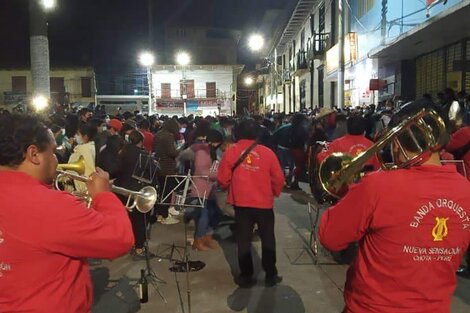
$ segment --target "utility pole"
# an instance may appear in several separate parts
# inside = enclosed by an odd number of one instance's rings
[[[153,51],[153,0],[148,0],[148,45],[149,45],[148,49],[151,51]]]
[[[49,46],[47,34],[47,24],[46,13],[44,9],[40,4],[38,0],[29,0],[29,11],[30,33],[30,55],[33,91],[32,92],[33,97],[41,95],[50,100],[50,75]]]
[[[147,69],[148,91],[149,98],[148,102],[149,112],[149,116],[153,115],[154,110],[154,99],[153,82],[152,63]],[[148,0],[148,49],[149,51],[153,51],[153,0]]]
[[[382,0],[381,22],[381,45],[385,45],[386,41],[387,25],[387,20],[388,4],[388,0]],[[402,25],[403,23],[403,17],[402,19]]]
[[[337,90],[338,104],[338,108],[342,109],[344,106],[344,98],[345,94],[344,89],[345,85],[344,83],[345,61],[344,51],[345,49],[345,27],[344,23],[345,17],[343,3],[343,1],[349,1],[347,0],[338,0],[338,6],[339,10],[338,15],[339,15],[338,22],[339,38],[338,36],[339,55],[338,78],[338,86]]]

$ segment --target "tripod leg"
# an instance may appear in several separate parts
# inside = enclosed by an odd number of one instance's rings
[[[165,304],[168,303],[166,299],[163,294],[159,288],[157,284],[159,281],[159,279],[151,275],[148,275],[148,279],[154,288],[160,296],[162,300],[163,300]]]
[[[187,293],[188,309],[188,313],[191,313],[191,290],[189,272],[190,274],[189,258],[190,250],[188,249],[187,238],[187,226],[185,223],[184,227],[185,239],[185,251],[184,251],[186,267],[186,283]]]

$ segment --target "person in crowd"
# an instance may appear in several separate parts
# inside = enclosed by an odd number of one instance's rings
[[[146,152],[152,153],[152,148],[154,136],[149,130],[150,128],[150,124],[149,120],[145,119],[144,119],[140,121],[139,126],[139,130],[144,136],[144,148],[148,151]]]
[[[346,307],[344,313],[370,313],[374,312],[389,313],[413,312],[417,313],[438,312],[450,312],[451,299],[456,286],[455,272],[459,266],[463,254],[470,242],[469,210],[470,206],[469,182],[457,172],[454,167],[441,165],[439,153],[440,147],[438,144],[422,154],[415,141],[424,147],[427,139],[421,132],[414,132],[415,139],[405,131],[398,139],[403,151],[396,142],[392,142],[395,164],[399,166],[406,162],[412,157],[420,155],[415,162],[402,169],[377,172],[363,177],[360,182],[350,187],[348,193],[334,206],[326,211],[322,217],[319,232],[319,240],[325,248],[334,251],[342,250],[355,241],[358,245],[357,256],[348,271],[344,295]],[[425,107],[426,103],[418,101],[405,106],[392,118],[391,127],[398,125],[401,121]],[[433,133],[435,137],[439,136],[439,130],[434,128]]]
[[[310,189],[316,200],[320,203],[323,201],[323,196],[324,192],[320,185],[318,178],[318,168],[319,166],[317,157],[327,146],[328,138],[324,130],[323,125],[324,121],[320,117],[320,119],[315,118],[313,121],[313,125],[309,134],[308,147],[309,154],[308,159],[308,163],[309,181]]]
[[[347,134],[347,116],[344,114],[337,114],[336,121],[336,125],[335,129],[331,138],[331,140],[334,140],[339,138],[342,137]]]
[[[68,160],[70,156],[71,145],[69,144],[68,139],[65,135],[65,130],[59,126],[54,124],[50,128],[53,133],[57,146],[56,153],[59,163],[67,163]]]
[[[257,140],[258,142],[259,143],[269,148],[273,147],[272,146],[272,140],[271,138],[272,136],[268,129],[264,124],[263,126],[264,119],[261,115],[256,115],[252,118],[258,123],[259,127],[259,132]]]
[[[129,141],[129,136],[132,131],[136,130],[135,123],[136,122],[132,123],[128,120],[122,124],[122,127],[119,134],[120,134],[123,139],[127,142]]]
[[[457,99],[455,92],[452,88],[446,88],[443,92],[443,99],[444,103],[443,104],[442,109],[445,115],[449,120],[449,124],[451,132],[453,132],[459,128],[462,124],[463,120],[463,111]]]
[[[207,141],[209,144],[210,150],[210,154],[212,161],[212,165],[209,173],[209,177],[214,183],[211,196],[215,199],[217,207],[221,213],[229,217],[234,218],[235,216],[233,205],[227,202],[227,192],[221,189],[217,182],[217,177],[218,169],[224,153],[233,143],[231,140],[227,140],[224,136],[219,130],[211,129],[207,136]],[[218,224],[218,219],[214,221]],[[213,229],[216,225],[212,225]]]
[[[169,193],[176,187],[177,183],[175,178],[171,177],[166,178],[167,175],[176,175],[176,158],[180,152],[176,148],[176,141],[179,137],[179,125],[175,119],[168,119],[163,125],[161,130],[154,136],[153,145],[153,151],[155,152],[155,156],[160,165],[160,169],[157,174],[159,189],[159,199],[165,203],[157,205],[155,212],[157,216],[157,221],[163,224],[175,224],[180,221],[169,214],[169,205],[172,199]],[[175,216],[179,215],[177,211],[173,208],[172,212]]]
[[[78,117],[79,115],[79,124],[86,123],[88,123],[92,117],[93,116],[93,112],[87,108],[82,108],[79,112]]]
[[[348,134],[335,140],[328,145],[327,149],[319,153],[317,156],[318,163],[321,163],[328,156],[334,153],[339,152],[346,153],[354,157],[365,151],[373,145],[373,142],[365,137],[365,132],[366,120],[361,116],[356,114],[351,116],[347,120],[347,130]],[[369,170],[378,170],[380,166],[377,156],[373,155],[367,164]]]
[[[85,163],[85,170],[83,175],[87,177],[95,172],[95,167],[96,151],[94,143],[94,139],[97,133],[97,129],[88,123],[81,123],[78,130],[77,134],[75,136],[75,141],[77,145],[75,146],[74,151],[70,157],[68,163],[73,163],[77,162],[81,158],[83,158]],[[75,181],[75,186],[78,191],[82,192],[86,192],[86,186],[84,182]]]
[[[275,148],[276,154],[280,162],[281,168],[283,169],[286,180],[286,184],[290,185],[293,174],[294,168],[294,162],[290,148],[291,148],[291,129],[292,125],[290,122],[279,127],[273,134],[272,142]]]
[[[387,105],[385,110],[384,110],[376,123],[375,128],[375,133],[373,137],[376,140],[382,136],[388,129],[388,125],[390,121],[393,114],[393,110],[392,109],[388,109]]]
[[[299,182],[302,176],[305,172],[305,168],[306,158],[305,149],[308,138],[309,130],[309,122],[306,117],[306,116],[300,113],[296,113],[292,118],[291,126],[290,131],[290,151],[293,158],[295,164],[294,177],[294,181],[289,187],[294,190],[300,190]]]
[[[120,171],[118,172],[115,184],[120,187],[134,191],[138,191],[144,187],[144,184],[139,180],[134,177],[134,172],[142,154],[147,154],[143,146],[144,138],[143,134],[136,130],[133,130],[129,135],[128,141],[125,145],[120,154]],[[129,214],[135,239],[135,245],[132,254],[134,260],[138,260],[145,259],[146,253],[145,249],[146,231],[146,223],[148,222],[149,214],[142,213],[135,209],[133,209]],[[125,206],[128,201],[128,197],[124,196],[119,196],[119,197]],[[147,253],[149,257],[155,257],[155,255],[149,251]]]
[[[365,137],[372,140],[375,132],[375,128],[376,118],[377,117],[376,112],[376,108],[374,104],[372,104],[365,108],[365,112],[364,116],[365,120]],[[331,138],[333,140],[337,138]]]
[[[121,163],[120,152],[124,145],[124,140],[118,135],[114,135],[108,137],[106,144],[102,150],[97,154],[96,159],[96,166],[108,172],[111,179],[115,179],[119,173],[122,167]]]
[[[87,259],[92,258],[114,259],[128,252],[134,240],[130,223],[124,208],[116,196],[110,192],[110,183],[107,173],[99,169],[91,175],[87,187],[88,193],[92,200],[92,209],[87,208],[86,204],[64,192],[50,189],[52,183],[56,176],[57,162],[55,155],[56,143],[51,132],[37,117],[24,115],[12,115],[7,118],[0,117],[0,186],[1,192],[0,223],[1,234],[0,253],[2,262],[0,284],[0,307],[2,312],[24,312],[87,313],[91,311],[93,295]]]
[[[467,177],[470,181],[470,126],[466,125],[455,132],[451,136],[450,142],[446,147],[446,151],[450,152],[454,157],[456,159],[464,161],[465,171]]]
[[[92,127],[96,127],[97,131],[97,134],[94,140],[95,144],[96,155],[100,151],[103,146],[106,145],[107,139],[109,135],[106,124],[104,120],[99,118],[91,118],[89,122],[89,123]]]
[[[273,210],[274,198],[280,195],[284,185],[284,176],[276,155],[267,147],[257,144],[256,140],[259,133],[259,126],[253,119],[247,119],[240,123],[237,133],[239,141],[234,145],[226,150],[219,167],[217,178],[220,187],[224,190],[228,190],[228,202],[235,206],[235,217],[237,230],[236,235],[238,250],[238,262],[241,274],[236,279],[236,283],[242,287],[248,287],[254,285],[253,274],[253,264],[251,252],[251,243],[254,225],[257,224],[262,244],[262,265],[266,273],[265,285],[269,287],[279,283],[283,280],[278,274],[276,266],[276,250],[274,230],[274,214]]]
[[[222,133],[226,141],[233,142],[234,142],[233,132],[233,128],[235,125],[235,124],[234,120],[228,117],[221,117],[220,120],[219,124],[220,126],[220,130]]]
[[[205,128],[197,128],[195,134],[196,138],[194,142],[191,146],[180,153],[179,158],[180,161],[190,161],[192,170],[194,185],[191,189],[191,197],[196,199],[205,198],[204,207],[199,210],[195,210],[185,216],[185,222],[192,218],[196,220],[196,227],[193,244],[193,249],[204,251],[216,248],[217,244],[213,239],[213,235],[214,227],[218,224],[219,211],[212,193],[214,182],[209,179],[210,171],[214,161],[211,156],[211,147],[207,141],[207,137],[210,130]]]
[[[111,136],[116,135],[120,135],[121,130],[123,126],[123,123],[118,119],[110,119],[108,123],[108,127],[109,135]],[[123,136],[122,138],[124,138]]]

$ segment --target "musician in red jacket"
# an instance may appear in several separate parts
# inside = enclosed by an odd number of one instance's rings
[[[253,265],[251,251],[251,243],[254,224],[257,223],[262,244],[262,260],[263,268],[266,272],[265,285],[269,287],[278,284],[282,279],[278,274],[276,266],[276,252],[274,230],[274,215],[273,211],[274,197],[279,196],[284,185],[284,176],[276,155],[268,148],[255,142],[259,127],[254,120],[249,119],[242,122],[239,127],[237,136],[239,141],[225,152],[218,171],[218,181],[221,188],[228,191],[228,202],[234,205],[237,230],[236,234],[238,249],[238,261],[240,269],[240,275],[235,282],[242,287],[251,287],[255,282],[253,278]]]
[[[456,159],[462,159],[464,162],[467,179],[470,179],[470,126],[466,126],[461,128],[454,133],[452,135],[449,143],[446,147],[446,151],[452,153]]]
[[[359,242],[358,253],[348,271],[344,294],[346,306],[344,313],[402,313],[406,312],[421,313],[435,312],[449,313],[451,301],[456,285],[455,272],[459,266],[460,261],[470,242],[470,183],[450,166],[441,166],[439,155],[439,145],[430,151],[424,152],[418,162],[407,168],[390,171],[372,173],[350,188],[346,196],[322,216],[319,234],[321,243],[329,250],[337,251],[343,249],[353,242]],[[409,157],[420,154],[410,135],[405,131],[399,138],[403,151],[394,143],[392,149],[395,155],[394,162],[399,165],[405,161],[404,151]],[[424,104],[417,102],[403,108],[392,120],[391,125],[397,125],[400,120],[417,112]],[[424,135],[414,131],[417,141],[424,147]],[[437,136],[438,128],[434,126],[434,136]]]
[[[329,144],[327,150],[320,152],[317,156],[318,163],[320,163],[328,156],[334,153],[339,152],[347,153],[354,157],[365,151],[373,145],[373,142],[366,138],[365,135],[366,120],[360,115],[352,115],[347,120],[347,135],[346,135],[335,140]],[[376,156],[374,155],[367,164],[375,170],[379,169],[380,165]]]
[[[84,203],[68,193],[52,190],[50,186],[56,176],[57,160],[54,153],[56,145],[53,135],[37,118],[24,115],[14,115],[0,118],[0,296],[0,312],[71,313],[90,313],[93,298],[87,258],[102,258],[111,259],[122,255],[129,251],[134,241],[132,230],[125,208],[110,190],[109,178],[107,173],[98,168],[87,184],[88,191],[93,200],[93,208],[89,209]]]

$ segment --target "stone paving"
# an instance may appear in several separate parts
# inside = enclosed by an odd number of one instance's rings
[[[190,259],[206,262],[206,267],[200,271],[189,273],[190,293],[188,291],[185,272],[176,274],[168,270],[173,264],[166,258],[175,244],[173,258],[181,258],[185,241],[184,227],[183,223],[172,225],[154,225],[149,248],[163,258],[152,259],[150,264],[158,277],[167,283],[157,285],[166,302],[159,296],[155,289],[149,286],[149,302],[141,306],[140,312],[188,313],[188,293],[191,299],[191,313],[222,313],[235,312],[258,313],[340,313],[343,307],[342,292],[347,266],[334,264],[314,265],[308,246],[310,227],[306,204],[309,198],[306,193],[298,192],[294,194],[284,193],[275,203],[278,269],[284,280],[279,286],[272,288],[264,288],[264,275],[260,263],[260,241],[254,241],[255,270],[259,283],[251,289],[240,289],[233,281],[233,275],[237,275],[236,254],[236,247],[228,224],[217,230],[219,249],[203,252],[191,251]],[[129,255],[113,261],[104,261],[93,269],[104,268],[108,270],[111,278],[116,280],[124,276],[135,278],[139,277],[140,269],[145,267],[145,261],[134,262]],[[470,313],[470,280],[459,278],[459,284],[452,302],[452,313]],[[192,236],[194,227],[190,224],[188,228],[188,238]],[[325,257],[325,263],[332,263]]]

